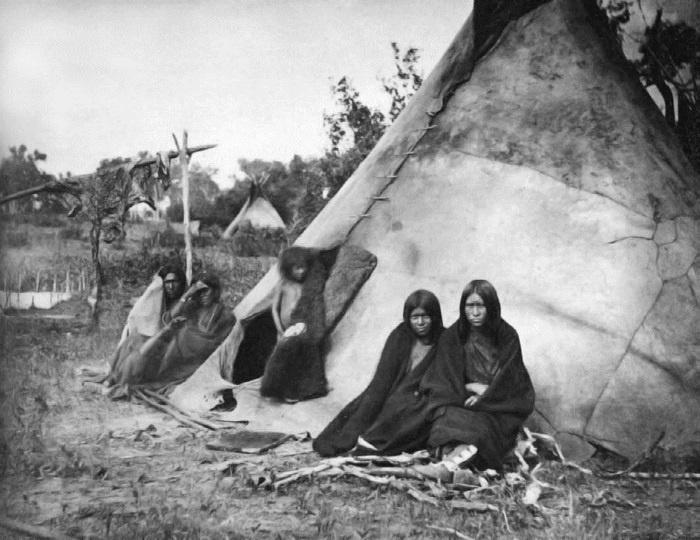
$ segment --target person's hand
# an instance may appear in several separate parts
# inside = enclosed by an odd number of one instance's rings
[[[197,281],[191,285],[188,292],[192,291],[191,292],[191,294],[194,294],[202,290],[209,288],[209,286],[203,282],[198,280],[199,281]]]
[[[278,341],[289,338],[293,337],[298,336],[306,332],[306,323],[300,322],[291,326],[285,330],[278,328],[277,331],[277,337]]]
[[[473,394],[466,399],[464,403],[464,407],[472,407],[479,401],[481,397],[488,387],[487,385],[482,383],[473,382],[465,384],[465,389]]]
[[[466,407],[471,407],[475,405],[479,401],[480,397],[479,395],[472,395],[465,400],[464,405]]]
[[[473,382],[465,384],[465,389],[469,392],[476,394],[477,396],[481,396],[485,392],[488,387],[487,385],[482,383]]]
[[[286,329],[283,335],[285,337],[292,337],[300,335],[306,331],[306,326],[304,322],[300,322],[293,325]]]
[[[182,316],[175,316],[170,322],[170,327],[175,329],[179,328],[186,322],[187,318],[188,317]]]
[[[204,289],[208,288],[208,285],[200,281],[196,281],[195,283],[191,284],[187,291],[183,294],[182,299],[183,301],[187,301],[191,299],[195,294]]]

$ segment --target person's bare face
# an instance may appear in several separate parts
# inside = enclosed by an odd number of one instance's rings
[[[432,325],[432,318],[423,307],[415,307],[412,311],[409,317],[409,320],[411,328],[416,335],[421,338],[427,337],[430,333]]]
[[[182,288],[182,284],[178,277],[175,273],[167,273],[163,281],[163,284],[166,297],[170,300],[174,299]]]
[[[482,327],[486,320],[487,309],[481,296],[475,293],[473,293],[467,297],[464,308],[465,315],[470,325],[476,327]]]
[[[300,283],[304,281],[307,273],[307,266],[299,264],[294,264],[291,269],[291,274],[294,280]]]
[[[214,302],[214,291],[209,287],[204,289],[200,292],[200,302],[202,306],[211,306]]]

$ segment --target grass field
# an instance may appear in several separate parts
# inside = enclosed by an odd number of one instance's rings
[[[371,485],[360,479],[308,478],[276,490],[260,487],[259,477],[317,462],[318,457],[311,453],[284,456],[274,451],[259,457],[205,449],[219,434],[182,427],[170,417],[136,402],[114,402],[83,388],[75,372],[80,366],[100,367],[115,346],[131,300],[146,284],[118,275],[119,257],[113,256],[99,334],[86,335],[82,322],[87,320],[87,306],[79,299],[61,308],[78,316],[68,325],[61,321],[7,315],[1,319],[0,443],[2,450],[0,515],[17,521],[78,538],[525,538],[700,538],[700,484],[689,480],[640,480],[628,478],[608,480],[563,466],[555,461],[545,461],[538,478],[549,483],[534,506],[521,502],[525,487],[497,479],[470,500],[491,504],[485,511],[464,510],[456,499],[442,499],[435,505],[418,501],[392,487]],[[205,264],[216,265],[226,272],[227,302],[232,306],[260,278],[271,260],[234,258],[211,247],[197,255]],[[587,466],[620,468],[626,464],[610,456],[599,457]],[[688,463],[656,460],[662,471],[687,471]],[[27,537],[0,527],[1,538]],[[239,463],[221,470],[223,462],[234,459]]]

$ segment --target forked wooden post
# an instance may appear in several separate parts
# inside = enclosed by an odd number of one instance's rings
[[[179,160],[181,168],[182,179],[183,213],[183,221],[185,242],[186,264],[186,275],[187,283],[190,284],[192,280],[192,247],[190,229],[189,184],[188,169],[188,155],[187,151],[188,137],[187,131],[183,129],[182,146],[178,145],[177,139],[174,134],[172,135],[179,153]]]

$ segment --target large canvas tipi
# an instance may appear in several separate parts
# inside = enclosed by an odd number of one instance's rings
[[[537,390],[536,410],[531,419],[532,428],[553,433],[580,458],[598,444],[633,458],[663,434],[662,446],[697,444],[700,432],[700,181],[653,102],[599,30],[603,24],[592,0],[480,2],[428,79],[378,145],[297,241],[300,245],[326,247],[340,242],[358,245],[375,254],[379,264],[331,335],[326,367],[331,391],[326,397],[292,405],[274,403],[260,397],[252,384],[234,389],[238,405],[232,417],[251,421],[250,428],[316,433],[370,381],[385,337],[400,320],[403,299],[416,288],[432,289],[442,301],[446,322],[455,321],[461,289],[472,278],[488,278],[498,289],[505,317],[519,332],[525,360]],[[228,339],[177,394],[184,404],[209,384],[227,386],[218,376],[222,365],[234,357],[245,325],[239,323]],[[241,302],[235,312],[242,322],[268,307],[277,275],[273,269]]]
[[[222,238],[229,239],[243,223],[248,222],[255,229],[272,229],[274,230],[285,229],[285,225],[279,214],[271,203],[267,200],[262,191],[262,182],[256,179],[252,179],[248,197],[242,208],[228,226],[222,235]]]

